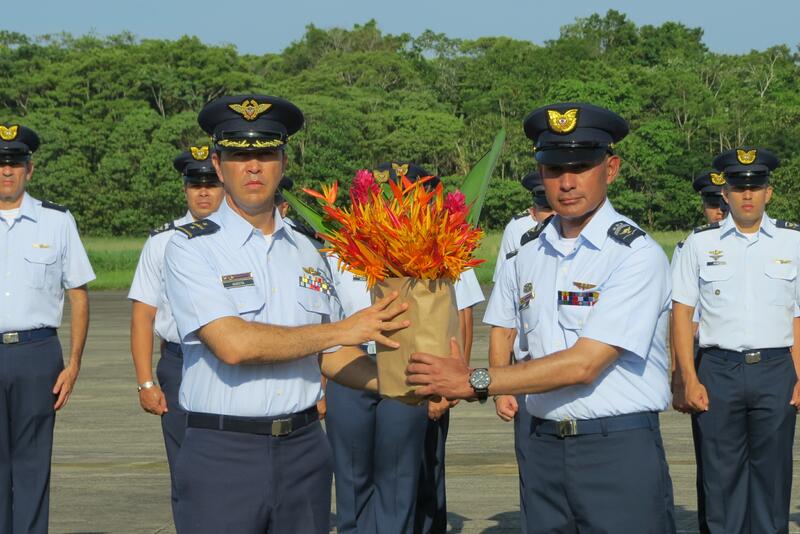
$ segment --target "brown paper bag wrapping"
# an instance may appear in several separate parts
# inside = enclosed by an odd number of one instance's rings
[[[450,354],[450,338],[454,337],[460,340],[459,329],[459,320],[453,283],[448,280],[422,280],[407,277],[389,278],[376,284],[371,290],[372,303],[396,290],[400,293],[397,302],[407,302],[410,306],[394,320],[410,320],[411,324],[408,328],[390,333],[386,336],[400,343],[399,349],[393,349],[377,343],[377,359],[379,392],[382,396],[398,400],[407,404],[418,404],[425,400],[413,394],[415,387],[406,384],[406,369],[411,353],[419,352],[443,356]]]

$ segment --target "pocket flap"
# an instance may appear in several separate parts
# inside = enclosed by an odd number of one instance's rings
[[[55,262],[57,258],[57,254],[55,250],[51,248],[33,248],[27,251],[24,256],[28,262],[40,264],[51,264]]]
[[[240,287],[229,289],[231,295],[234,299],[238,310],[240,314],[258,312],[265,304],[265,297],[257,286],[248,286],[246,287]]]
[[[699,275],[702,280],[708,282],[720,281],[729,279],[732,275],[732,269],[726,265],[716,265],[714,266],[705,266],[700,268]]]
[[[559,324],[564,328],[570,330],[581,330],[584,326],[592,309],[592,306],[581,306],[560,304],[558,314]]]
[[[797,268],[794,264],[789,264],[767,263],[765,266],[765,273],[768,277],[776,279],[791,280],[795,279],[797,275]]]
[[[307,312],[325,315],[331,315],[330,297],[328,295],[318,292],[309,290],[307,291],[303,291],[303,294],[298,297],[298,303]]]

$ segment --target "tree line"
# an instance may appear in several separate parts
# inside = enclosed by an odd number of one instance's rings
[[[98,235],[140,235],[183,212],[182,186],[171,160],[189,145],[209,142],[197,125],[196,114],[208,100],[227,93],[260,92],[289,98],[305,112],[307,126],[290,141],[288,174],[305,187],[338,180],[346,186],[355,170],[393,159],[415,161],[444,177],[463,174],[490,146],[495,133],[504,126],[509,134],[483,210],[482,225],[489,229],[500,228],[530,201],[517,181],[534,168],[532,144],[522,133],[521,121],[533,108],[558,101],[586,101],[613,109],[630,121],[631,133],[617,148],[625,163],[609,194],[617,209],[651,229],[688,229],[702,221],[698,200],[690,185],[693,177],[708,168],[715,154],[738,145],[764,146],[779,155],[783,165],[772,175],[776,194],[768,211],[775,216],[800,222],[799,184],[800,168],[800,51],[784,45],[738,55],[713,53],[702,42],[703,30],[674,23],[638,26],[614,10],[584,18],[562,28],[559,37],[542,45],[501,36],[466,40],[428,31],[417,36],[384,34],[374,21],[348,29],[307,27],[305,35],[278,54],[241,54],[232,46],[210,46],[191,36],[173,40],[139,39],[129,33],[110,36],[60,34],[35,36],[0,30],[0,122],[19,122],[34,128],[42,137],[30,193],[69,206],[84,233]]]

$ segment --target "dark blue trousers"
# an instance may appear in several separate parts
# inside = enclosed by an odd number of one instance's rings
[[[788,348],[782,356],[750,364],[725,359],[712,349],[703,350],[697,376],[709,394],[709,410],[697,416],[704,485],[707,523],[711,533],[773,533],[788,532],[789,511],[792,474],[792,447],[794,439],[796,411],[789,403],[797,377]]]
[[[527,531],[525,519],[526,515],[526,482],[524,478],[527,471],[527,458],[529,454],[531,425],[532,420],[530,414],[527,410],[525,402],[525,395],[517,395],[518,409],[517,413],[514,418],[514,436],[515,452],[518,466],[519,482],[521,529],[521,534],[526,534]]]
[[[176,484],[179,497],[176,508],[176,529],[179,534],[218,534],[223,533],[252,534],[277,533],[328,534],[332,479],[330,449],[320,422],[313,422],[285,436],[280,437],[187,427],[176,465]]]
[[[528,534],[554,534],[597,533],[626,534],[675,533],[672,486],[665,457],[657,416],[652,413],[652,427],[632,430],[582,435],[564,438],[537,432],[534,424],[526,459],[527,472],[524,478],[532,482],[526,485],[526,521]]]
[[[326,392],[327,404],[326,429],[333,453],[337,510],[338,533],[378,534],[409,533],[413,531],[416,498],[427,418],[427,405],[411,406],[367,392],[351,389],[329,380]]]
[[[180,345],[172,343],[162,343],[161,350],[161,357],[157,365],[156,373],[159,384],[166,397],[168,412],[161,417],[161,422],[170,473],[172,508],[174,516],[177,497],[175,482],[175,465],[186,427],[186,413],[179,405],[179,391],[181,382],[183,360]]]
[[[17,534],[46,533],[48,528],[49,508],[49,487],[55,415],[54,406],[56,399],[52,389],[59,374],[64,368],[60,343],[56,335],[42,340],[18,344],[0,345],[0,532]]]
[[[417,497],[417,506],[414,533],[419,534],[444,534],[447,530],[446,487],[445,482],[445,448],[449,425],[450,412],[449,410],[437,421],[427,420],[427,430],[425,434],[424,453]]]

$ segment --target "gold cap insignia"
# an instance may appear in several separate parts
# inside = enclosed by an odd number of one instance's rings
[[[408,172],[409,168],[409,164],[405,164],[401,165],[396,163],[392,163],[392,166],[397,176],[406,176]]]
[[[389,180],[390,176],[390,171],[386,170],[384,171],[378,170],[374,170],[373,175],[377,183],[385,183]]]
[[[721,186],[725,185],[726,181],[723,173],[710,173],[710,176],[712,184],[719,186]]]
[[[196,160],[204,160],[208,157],[209,153],[209,146],[202,146],[198,147],[192,146],[190,150],[191,150],[192,157]]]
[[[582,290],[589,290],[594,288],[597,287],[596,284],[587,283],[583,282],[575,281],[572,283],[577,287]]]
[[[555,132],[564,134],[572,131],[577,127],[578,113],[578,108],[566,110],[563,114],[555,110],[547,110],[549,126]]]
[[[258,118],[262,114],[272,107],[272,104],[266,103],[259,104],[253,99],[246,99],[240,104],[229,104],[229,108],[241,115],[245,120],[252,121]]]
[[[11,141],[16,138],[18,131],[18,125],[14,125],[9,127],[6,127],[0,124],[0,138],[5,141]]]
[[[752,164],[755,160],[757,151],[754,149],[747,151],[741,149],[737,149],[737,158],[739,162],[745,165]]]

